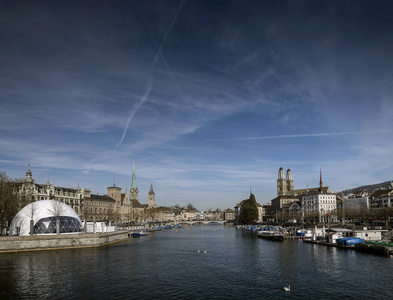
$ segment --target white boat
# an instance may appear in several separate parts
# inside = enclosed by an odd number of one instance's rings
[[[258,231],[258,237],[264,238],[275,239],[282,239],[284,238],[284,234],[278,231],[274,230],[262,230]]]

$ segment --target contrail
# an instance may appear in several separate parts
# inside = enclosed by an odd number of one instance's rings
[[[176,12],[174,17],[166,32],[164,38],[159,46],[157,42],[137,2],[137,0],[134,1],[148,30],[153,41],[158,50],[156,55],[151,65],[150,71],[154,70],[159,56],[161,57],[165,65],[180,96],[182,96],[181,92],[174,78],[173,74],[162,53],[162,48],[173,26],[176,21],[181,10],[186,0],[183,0],[180,5]],[[124,129],[123,134],[119,142],[115,148],[119,147],[122,143],[127,133],[129,125],[132,119],[135,114],[140,108],[148,98],[151,91],[153,82],[152,79],[149,79],[145,87],[145,92],[141,100],[130,113],[126,125]]]
[[[135,0],[135,3],[147,28],[154,43],[158,51],[153,61],[151,66],[151,70],[153,70],[154,69],[157,62],[159,56],[161,57],[168,71],[177,90],[180,96],[182,97],[182,94],[176,81],[175,80],[172,72],[162,52],[162,48],[173,26],[177,19],[180,12],[186,1],[187,0],[183,0],[180,5],[177,11],[176,12],[174,17],[166,32],[164,37],[161,43],[161,45],[158,45],[158,44],[141,10],[137,2],[137,0]]]
[[[152,89],[153,81],[154,80],[149,79],[145,87],[145,92],[141,100],[131,111],[127,121],[126,125],[124,129],[123,134],[119,142],[116,147],[116,148],[120,146],[122,143],[125,137],[130,123],[132,119],[135,114],[140,108],[147,99]]]
[[[152,64],[152,69],[154,68],[157,62],[159,56],[161,56],[169,72],[171,73],[171,70],[170,70],[162,53],[162,49],[166,41],[167,37],[171,31],[173,26],[177,20],[179,14],[186,1],[187,0],[183,0],[178,8],[172,21],[168,28],[162,41],[159,47],[158,46],[158,51]],[[149,29],[151,36],[153,37],[151,30]],[[157,47],[157,43],[155,41],[155,43]],[[145,23],[147,26],[146,20]]]
[[[348,135],[364,134],[369,133],[379,133],[382,131],[353,131],[351,132],[346,132],[324,133],[305,134],[283,135],[269,136],[249,137],[243,138],[221,139],[207,139],[204,141],[246,141],[252,140],[273,139],[294,138],[298,138],[319,137],[331,136]]]

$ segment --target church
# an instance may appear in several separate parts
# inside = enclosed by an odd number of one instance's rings
[[[313,188],[300,189],[294,190],[294,181],[292,177],[291,169],[288,168],[286,172],[286,176],[284,176],[284,170],[281,166],[279,169],[277,183],[277,197],[271,200],[271,210],[275,213],[279,211],[288,210],[289,206],[294,202],[298,202],[300,204],[302,199],[302,195],[310,193],[315,193],[319,192],[325,194],[330,194],[330,187],[323,187],[322,180],[322,175],[320,171],[320,183],[319,187]]]
[[[139,195],[138,187],[136,183],[135,162],[133,162],[132,179],[130,189],[128,194],[126,188],[125,193],[121,193],[121,188],[114,185],[113,187],[108,187],[108,196],[116,200],[116,204],[115,206],[117,210],[116,213],[121,223],[138,222],[144,217],[144,213],[145,209],[150,208],[156,207],[155,200],[155,194],[152,183],[148,195],[148,204],[141,204],[138,199]]]

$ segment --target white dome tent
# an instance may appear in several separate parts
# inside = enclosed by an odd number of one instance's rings
[[[33,234],[56,234],[56,222],[58,218],[60,221],[60,233],[65,233],[80,232],[81,220],[75,210],[65,203],[53,200],[41,200],[39,201],[33,202],[27,205],[18,212],[11,223],[10,228],[10,235],[16,235],[25,236],[30,235],[30,220],[33,220]]]

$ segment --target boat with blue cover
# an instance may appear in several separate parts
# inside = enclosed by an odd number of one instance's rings
[[[142,231],[137,231],[132,233],[132,235],[134,238],[143,236],[147,236],[148,234],[149,233],[145,230],[140,230]]]

